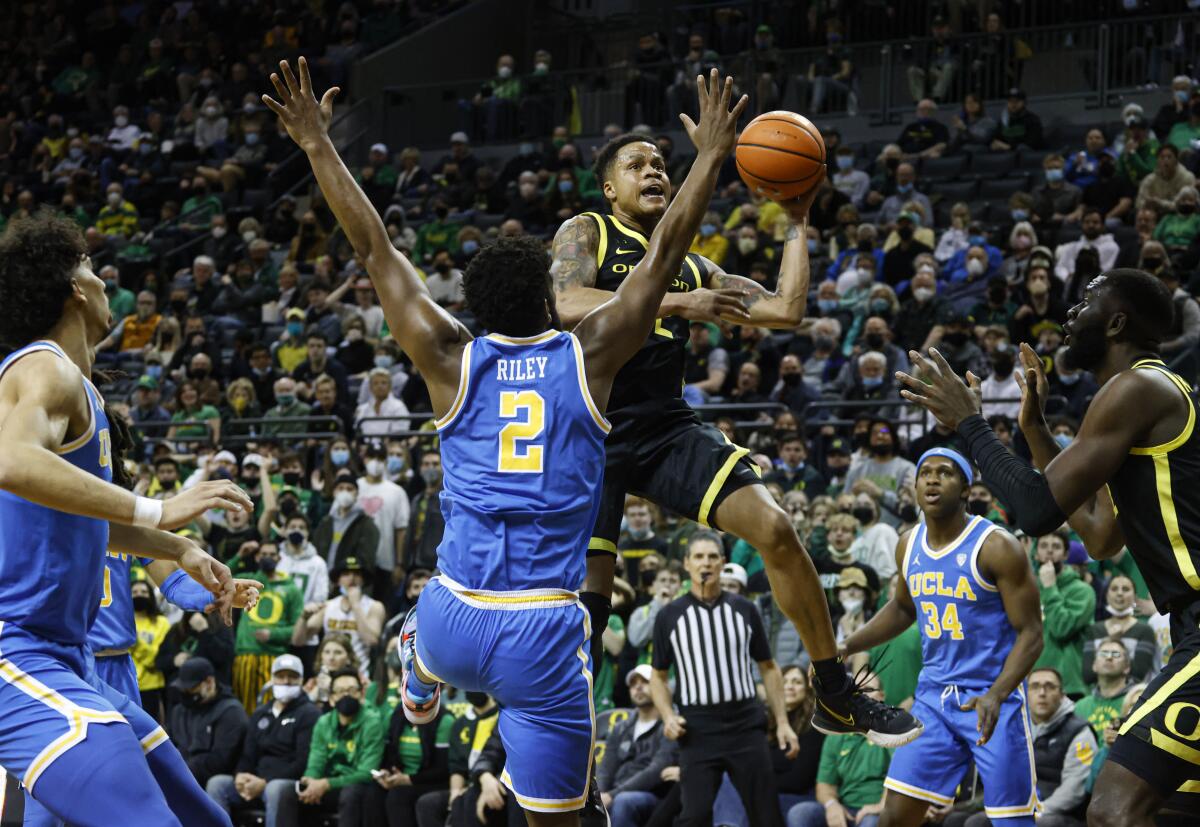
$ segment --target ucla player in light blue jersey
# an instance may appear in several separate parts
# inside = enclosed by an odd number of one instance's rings
[[[586,316],[573,333],[560,332],[544,244],[529,237],[500,240],[474,257],[463,279],[467,305],[490,335],[478,339],[432,300],[414,267],[392,245],[378,214],[341,161],[327,134],[336,88],[315,99],[305,59],[300,58],[298,79],[285,61],[271,79],[280,98],[262,97],[307,154],[325,198],[373,280],[391,330],[427,382],[441,438],[446,483],[441,499],[447,527],[439,551],[440,575],[430,582],[401,634],[402,695],[409,720],[420,723],[436,715],[441,682],[492,694],[501,705],[499,728],[508,757],[503,779],[534,825],[575,825],[585,801],[594,737],[588,615],[578,598],[604,465],[605,409],[614,377],[653,328],[659,306],[708,205],[720,166],[733,146],[737,118],[746,105],[745,96],[730,109],[733,79],[699,78],[700,124],[683,119],[699,153],[685,184],[651,238],[647,254],[611,300]],[[645,180],[661,182],[662,170],[646,164]],[[414,641],[413,624],[419,619],[421,634]]]
[[[177,816],[171,808],[205,807],[183,775],[191,775],[161,729],[136,705],[97,679],[86,637],[101,603],[105,553],[108,549],[176,562],[215,596],[221,612],[227,616],[238,593],[227,568],[188,540],[168,533],[212,507],[250,510],[251,500],[231,482],[210,483],[165,502],[148,501],[114,484],[113,434],[102,399],[89,379],[95,346],[112,323],[101,280],[93,273],[81,233],[71,222],[49,215],[13,221],[0,238],[0,346],[7,355],[0,364],[0,711],[0,762],[54,818],[79,826],[229,824]]]
[[[135,556],[110,550],[106,555],[102,593],[99,610],[88,636],[88,642],[94,653],[96,671],[101,680],[134,702],[141,704],[135,665],[130,653],[137,639],[136,627],[130,585],[131,570]],[[167,601],[186,611],[203,611],[213,604],[213,595],[174,563],[137,557],[150,579],[160,590]]]
[[[1032,738],[1023,682],[1040,654],[1043,640],[1039,595],[1028,559],[1014,536],[985,518],[967,515],[965,507],[974,470],[963,456],[947,448],[933,448],[918,458],[916,482],[917,502],[925,520],[901,537],[896,550],[896,564],[905,584],[879,613],[843,643],[845,655],[862,652],[895,638],[915,621],[921,626],[923,664],[912,711],[924,724],[924,736],[894,753],[885,784],[887,791],[880,827],[913,827],[922,824],[930,807],[943,808],[950,805],[972,757],[983,782],[985,811],[991,821],[1004,827],[1033,827],[1038,809]]]

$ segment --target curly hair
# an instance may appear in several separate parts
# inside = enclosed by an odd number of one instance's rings
[[[82,233],[73,220],[59,216],[48,210],[42,210],[36,216],[14,219],[0,238],[0,351],[7,353],[45,336],[61,318],[64,304],[72,294],[72,275],[88,252]]]
[[[548,257],[540,240],[530,236],[515,236],[497,239],[496,243],[482,249],[469,263],[464,275],[464,292],[467,306],[481,325],[489,331],[514,336],[532,336],[547,330],[546,303],[553,304]]]

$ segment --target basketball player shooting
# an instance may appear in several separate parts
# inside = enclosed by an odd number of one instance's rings
[[[1042,412],[1047,388],[1037,355],[1025,345],[1022,350],[1024,396],[1019,419],[1039,473],[1006,450],[980,413],[979,378],[969,374],[964,384],[935,349],[928,358],[911,352],[915,375],[896,374],[907,387],[901,395],[929,410],[942,424],[961,433],[990,488],[1014,510],[1019,528],[1035,537],[1047,534],[1067,521],[1082,538],[1093,559],[1109,559],[1127,547],[1147,583],[1156,607],[1170,615],[1174,653],[1122,726],[1098,778],[1087,816],[1091,827],[1149,826],[1167,798],[1196,775],[1200,757],[1193,741],[1200,730],[1200,464],[1200,432],[1196,428],[1197,408],[1193,389],[1161,361],[1157,350],[1174,314],[1171,293],[1157,277],[1136,269],[1115,269],[1098,275],[1087,287],[1080,303],[1070,310],[1065,328],[1069,359],[1075,366],[1092,372],[1101,386],[1087,411],[1076,438],[1062,451],[1051,437]]]
[[[793,199],[781,202],[790,219],[774,293],[748,278],[727,273],[705,257],[690,253],[657,310],[660,321],[615,380],[607,414],[614,428],[606,443],[606,461],[600,511],[588,548],[588,577],[580,597],[591,611],[593,629],[604,629],[607,622],[615,567],[616,546],[626,493],[634,493],[704,525],[717,527],[744,540],[762,553],[774,597],[798,630],[813,661],[818,701],[813,724],[826,733],[862,733],[881,746],[897,747],[920,735],[920,724],[910,713],[875,701],[854,687],[838,657],[833,629],[818,574],[788,517],[767,492],[745,449],[730,443],[717,429],[703,424],[681,396],[686,342],[660,322],[669,317],[793,330],[804,319],[809,287],[806,215],[824,174],[823,143],[792,113],[770,113],[757,119],[783,134],[754,143],[778,145],[785,139],[808,155],[775,151],[776,162],[765,165],[762,155],[772,153],[772,146],[750,146],[744,132],[737,148],[738,165],[751,164],[758,177],[742,172],[774,198],[785,195],[761,178],[794,182],[787,188]],[[592,310],[608,301],[646,253],[647,238],[662,219],[672,192],[663,157],[654,142],[633,134],[616,137],[599,152],[594,168],[611,212],[586,213],[564,223],[555,237],[552,271],[563,328],[571,329]],[[593,641],[593,658],[599,655],[599,635]],[[743,163],[743,148],[753,150]]]

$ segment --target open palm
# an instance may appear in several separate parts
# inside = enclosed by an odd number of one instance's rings
[[[299,57],[298,62],[299,80],[294,74],[288,61],[281,60],[279,73],[272,73],[270,79],[278,95],[279,101],[264,93],[262,100],[267,107],[277,114],[292,139],[305,151],[312,149],[325,138],[332,120],[333,102],[340,91],[339,87],[332,87],[325,92],[319,102],[313,93],[310,71],[305,57]]]

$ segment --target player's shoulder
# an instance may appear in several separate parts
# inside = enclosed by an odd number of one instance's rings
[[[1002,524],[991,521],[986,521],[991,525],[980,547],[980,562],[987,568],[1003,567],[1028,564],[1024,548],[1019,540],[1007,527]]]
[[[599,242],[599,224],[604,221],[602,214],[595,212],[585,212],[564,221],[555,233],[554,244],[556,255],[561,245],[573,244],[593,250]]]
[[[51,350],[30,350],[6,365],[0,375],[0,391],[7,395],[15,394],[21,396],[32,394],[44,405],[51,408],[55,402],[65,402],[76,399],[83,392],[82,373],[76,364]]]

